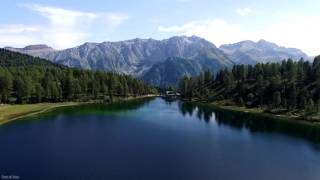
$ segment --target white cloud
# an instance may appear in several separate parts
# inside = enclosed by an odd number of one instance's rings
[[[256,41],[260,39],[264,39],[288,47],[292,47],[301,49],[309,55],[316,55],[320,54],[320,45],[319,47],[320,38],[319,34],[320,30],[320,23],[320,16],[292,16],[288,15],[280,17],[272,24],[265,25],[264,28],[256,29],[250,29],[250,24],[233,24],[221,19],[217,19],[202,21],[195,21],[189,22],[180,26],[173,26],[165,27],[161,26],[157,28],[160,32],[184,35],[190,36],[194,35],[202,37],[212,42],[217,45],[233,43],[244,40],[252,40]]]
[[[49,19],[51,23],[55,25],[67,26],[75,26],[80,21],[85,20],[83,21],[92,20],[98,17],[95,13],[82,12],[72,10],[68,10],[60,8],[54,7],[46,6],[35,4],[24,4],[26,5],[22,5],[34,11],[39,13],[43,16]]]
[[[12,34],[23,33],[30,32],[34,32],[38,31],[38,28],[36,27],[28,26],[21,24],[10,24],[12,25],[7,25],[3,26],[5,25],[0,26],[0,33]]]
[[[194,35],[202,37],[216,44],[216,45],[220,45],[226,43],[233,43],[248,38],[248,33],[242,31],[241,26],[236,24],[230,24],[223,20],[219,19],[213,19],[215,20],[196,21],[190,22],[180,26],[176,26],[164,27],[160,26],[158,29],[159,31],[169,33],[176,33],[185,35],[189,36]]]
[[[252,9],[247,7],[245,8],[238,8],[236,11],[239,15],[244,16],[249,14],[252,13]]]
[[[0,25],[0,46],[21,46],[21,44],[30,44],[37,43],[33,37],[32,36],[39,31],[39,27],[33,26],[29,26],[21,24],[11,24],[7,25]]]
[[[45,23],[34,25],[14,24],[4,25],[0,26],[0,45],[21,46],[33,43],[46,43],[56,48],[61,49],[71,47],[80,44],[87,40],[90,35],[90,31],[92,28],[103,28],[108,29],[108,32],[121,24],[128,19],[127,15],[115,13],[89,12],[85,12],[74,10],[70,10],[57,7],[46,6],[37,4],[21,4],[22,7],[27,8],[45,18]],[[98,27],[94,26],[98,24]]]
[[[164,27],[160,26],[159,29],[159,31],[164,32],[178,32],[187,31],[191,29],[195,28],[195,27],[197,24],[197,22],[192,22],[185,24],[181,26],[176,26]]]
[[[262,32],[258,34],[267,39],[276,43],[288,46],[293,47],[299,48],[303,50],[309,55],[320,55],[320,45],[319,47],[320,38],[319,34],[320,30],[320,24],[316,22],[320,22],[320,16],[287,16],[280,19],[269,27],[265,28]]]
[[[104,18],[104,19],[108,24],[113,26],[117,26],[121,24],[129,18],[127,15],[114,13],[103,13],[98,15],[103,18]]]

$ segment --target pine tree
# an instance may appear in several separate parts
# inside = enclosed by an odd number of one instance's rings
[[[6,75],[0,76],[0,103],[4,103],[8,102],[8,101],[12,87],[12,81],[11,77],[8,73],[4,74]]]
[[[291,85],[291,86],[288,92],[288,103],[287,101],[289,109],[290,110],[294,110],[296,108],[297,104],[297,90],[295,85]]]
[[[315,109],[313,100],[310,98],[307,103],[305,107],[305,117],[307,118],[313,114],[315,113]]]
[[[44,90],[40,83],[36,83],[34,90],[34,93],[33,93],[35,97],[35,102],[39,103],[43,101],[42,100],[44,95]]]
[[[276,91],[273,95],[273,105],[275,108],[279,108],[281,104],[281,95],[279,91]]]
[[[215,79],[212,79],[210,87],[205,87],[203,81],[208,82],[209,76],[208,72],[203,73],[196,77],[186,78],[188,77],[183,77],[180,82],[179,88],[184,98],[195,99],[204,95],[210,94],[210,98],[208,100],[213,101],[232,102],[239,105],[245,104],[250,107],[259,107],[264,108],[266,107],[281,108],[301,114],[308,108],[309,109],[308,103],[313,102],[317,102],[313,109],[315,112],[320,111],[318,108],[320,103],[320,56],[318,56],[312,64],[302,59],[300,59],[297,63],[290,59],[281,63],[271,63],[251,65],[234,65],[232,69],[223,69],[216,73]],[[242,98],[243,103],[240,102]]]

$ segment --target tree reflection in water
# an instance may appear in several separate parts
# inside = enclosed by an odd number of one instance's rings
[[[237,112],[215,108],[210,106],[186,102],[178,102],[179,110],[183,116],[189,115],[190,116],[196,115],[199,120],[204,120],[207,124],[211,120],[215,121],[219,125],[227,125],[230,127],[238,129],[242,129],[244,128],[248,130],[252,133],[258,132],[261,133],[279,133],[290,136],[295,137],[302,138],[313,142],[316,148],[320,150],[320,127],[315,125],[308,124],[299,122],[295,122],[291,120],[276,119],[271,117],[267,117],[262,115],[251,114],[242,112]]]

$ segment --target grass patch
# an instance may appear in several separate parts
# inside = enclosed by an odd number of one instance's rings
[[[67,106],[72,106],[80,104],[81,103],[70,102],[66,102],[64,103],[46,103],[34,104],[14,105],[0,105],[0,125],[7,123],[20,118],[35,115],[44,112],[46,112],[55,108]]]
[[[254,108],[242,107],[234,105],[226,105],[226,102],[222,101],[218,101],[218,102],[209,103],[209,105],[213,106],[215,108],[222,109],[230,111],[246,113],[254,114],[271,118],[279,119],[284,120],[292,120],[296,122],[310,124],[320,126],[320,117],[319,115],[315,115],[311,116],[308,118],[307,119],[303,117],[303,115],[295,113],[271,113],[262,108]]]
[[[250,108],[235,106],[227,105],[229,106],[225,105],[222,105],[213,103],[214,106],[217,106],[221,108],[230,110],[235,111],[245,112],[256,113],[263,113],[264,111],[263,109],[259,108]]]
[[[35,115],[52,110],[59,107],[72,106],[83,104],[94,103],[106,103],[102,101],[97,100],[99,101],[79,102],[72,102],[52,103],[48,103],[30,104],[16,105],[0,104],[0,125],[16,120],[21,118]],[[128,101],[138,99],[153,97],[157,96],[158,95],[143,95],[145,96],[141,96],[122,98],[115,97],[114,102]]]

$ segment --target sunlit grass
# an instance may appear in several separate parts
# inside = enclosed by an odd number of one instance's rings
[[[78,103],[71,102],[68,102],[64,103],[48,103],[34,104],[14,105],[0,105],[0,125],[11,121],[13,120],[27,116],[31,116],[36,114],[48,111],[54,108],[65,106],[70,106],[80,104]]]

